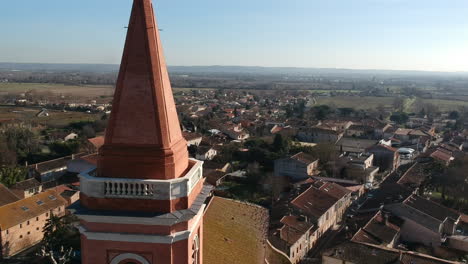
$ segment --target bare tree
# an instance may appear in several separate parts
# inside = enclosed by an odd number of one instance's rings
[[[38,256],[42,257],[46,257],[50,259],[50,261],[54,264],[66,264],[70,263],[73,256],[73,250],[74,249],[70,248],[66,251],[63,246],[61,248],[59,252],[55,252],[51,250],[47,250],[45,246],[43,246],[38,254]]]

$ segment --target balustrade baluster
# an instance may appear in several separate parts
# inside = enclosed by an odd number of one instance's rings
[[[122,195],[126,195],[128,191],[128,184],[127,183],[123,183],[122,185],[123,187],[122,191]]]
[[[138,185],[138,189],[137,194],[138,196],[142,196],[142,188],[140,187],[142,187],[140,183],[136,184]]]

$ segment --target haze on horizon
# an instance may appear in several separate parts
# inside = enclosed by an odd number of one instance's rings
[[[201,65],[232,65],[251,66],[412,70],[439,71],[468,71],[468,0],[440,0],[331,0],[327,1],[309,0],[250,0],[224,1],[214,0],[192,1],[154,0],[168,65],[184,66]],[[26,0],[22,1],[5,1],[0,10],[1,35],[0,50],[0,62],[47,63],[89,63],[119,64],[131,8],[132,0],[86,0],[74,1],[52,0]]]

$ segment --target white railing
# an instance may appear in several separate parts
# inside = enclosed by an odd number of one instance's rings
[[[194,160],[195,162],[189,171],[182,178],[167,180],[154,180],[115,178],[102,178],[94,176],[94,170],[87,173],[83,173],[79,175],[81,192],[90,197],[99,198],[110,198],[137,199],[170,200],[189,196],[192,190],[200,180],[203,174],[202,168],[203,162]]]
[[[156,193],[156,184],[140,183],[137,182],[135,183],[119,182],[109,181],[105,181],[105,196],[125,196],[138,197],[136,196],[145,197],[153,197]]]

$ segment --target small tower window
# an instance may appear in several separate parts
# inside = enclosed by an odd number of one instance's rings
[[[192,264],[199,264],[199,252],[200,248],[199,243],[199,239],[198,235],[196,235],[193,241],[192,246]]]

